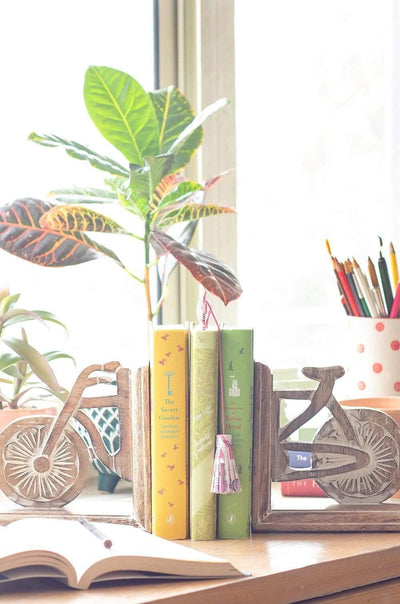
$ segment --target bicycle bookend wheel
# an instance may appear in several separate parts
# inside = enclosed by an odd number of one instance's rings
[[[48,416],[32,416],[17,420],[8,425],[0,434],[0,488],[10,499],[25,507],[61,507],[73,500],[82,490],[87,481],[91,465],[88,451],[82,439],[72,427],[67,426],[51,456],[47,458],[41,455],[44,444],[54,421],[54,417]]]
[[[335,445],[339,450],[342,445],[344,454],[328,452],[316,452],[312,454],[312,469],[329,470],[332,474],[316,479],[317,483],[327,495],[340,503],[379,503],[391,497],[400,487],[400,432],[398,424],[389,416],[381,411],[364,408],[345,409],[347,416],[350,421],[356,436],[357,442],[351,443],[347,440],[338,421],[333,417],[324,424],[314,437],[313,443]],[[369,454],[369,463],[351,471],[340,471],[340,467],[354,462],[354,457],[347,451],[353,446]],[[338,473],[334,472],[334,467],[338,467]]]

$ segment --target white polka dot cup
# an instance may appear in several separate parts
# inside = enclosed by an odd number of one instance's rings
[[[400,319],[380,318],[348,317],[349,328],[348,332],[349,340],[346,385],[349,396],[362,397],[400,396]]]

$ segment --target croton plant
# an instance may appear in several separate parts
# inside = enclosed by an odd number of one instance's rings
[[[184,95],[174,86],[148,93],[131,75],[109,67],[90,66],[85,74],[84,99],[88,112],[95,126],[111,145],[127,160],[121,163],[72,140],[53,135],[31,133],[28,139],[43,146],[63,148],[70,157],[89,162],[93,167],[108,174],[103,188],[70,188],[51,192],[54,200],[19,199],[0,208],[0,247],[12,254],[42,266],[59,267],[83,263],[105,255],[110,258],[144,286],[148,320],[152,321],[165,299],[168,278],[177,263],[183,264],[203,287],[227,304],[241,294],[240,284],[230,268],[209,253],[188,247],[199,218],[235,212],[231,207],[206,202],[205,195],[222,174],[202,183],[185,178],[181,173],[203,141],[203,121],[229,102],[222,98],[196,116]],[[96,233],[118,234],[141,240],[144,258],[142,274],[135,274],[123,263],[115,252],[94,239]],[[119,204],[126,212],[139,218],[140,232],[135,232],[94,209],[92,204]],[[151,300],[151,268],[157,265],[162,286],[159,300]]]

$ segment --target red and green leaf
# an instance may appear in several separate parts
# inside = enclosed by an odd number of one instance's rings
[[[242,289],[238,280],[230,268],[212,255],[196,249],[190,248],[178,242],[164,232],[158,229],[153,229],[151,236],[151,242],[157,254],[158,255],[171,254],[176,258],[178,262],[186,267],[197,281],[208,291],[222,300],[225,305],[239,297],[242,293]]]
[[[15,201],[8,205],[0,207],[0,247],[9,253],[36,264],[44,266],[58,267],[78,264],[90,261],[102,256],[106,256],[114,260],[121,266],[123,265],[114,252],[92,240],[83,232],[59,232],[41,227],[40,222],[43,215],[56,206],[48,202],[30,198]]]
[[[165,176],[159,183],[156,187],[153,194],[153,199],[151,207],[152,211],[160,204],[163,198],[171,193],[179,184],[185,180],[180,173],[173,173]]]

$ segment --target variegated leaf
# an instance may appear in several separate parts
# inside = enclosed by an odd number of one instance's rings
[[[168,88],[149,93],[154,106],[159,124],[160,135],[159,133],[160,153],[167,153],[176,139],[194,119],[195,115],[189,102],[185,96],[175,87],[169,86]],[[203,130],[200,126],[192,131],[191,136],[186,139],[184,144],[180,146],[175,155],[173,171],[176,171],[188,164],[193,154],[201,144],[203,137]]]
[[[112,159],[101,155],[87,147],[77,142],[59,137],[55,135],[37,134],[39,133],[32,132],[27,139],[43,146],[52,147],[60,147],[64,149],[68,155],[76,159],[88,161],[92,166],[100,170],[105,171],[113,175],[128,177],[129,173],[127,169]]]
[[[164,212],[160,212],[157,216],[156,223],[158,227],[166,227],[179,222],[194,221],[207,217],[225,213],[236,213],[234,208],[227,206],[220,206],[212,204],[198,204],[189,202],[183,205],[181,203],[173,204],[167,207]]]
[[[40,227],[40,218],[47,212],[54,207],[54,204],[40,200],[29,198],[17,200],[8,205],[0,207],[0,247],[11,254],[39,265],[57,267],[79,264],[96,259],[100,256],[104,255],[114,260],[121,266],[124,266],[117,256],[109,249],[91,240],[84,232],[58,232]]]
[[[86,231],[106,233],[112,233],[129,234],[126,230],[113,220],[91,209],[80,206],[70,205],[54,206],[40,218],[40,226],[46,229],[57,231]]]
[[[162,255],[168,253],[172,254],[176,259],[190,271],[193,276],[206,290],[215,295],[222,300],[225,305],[239,297],[242,293],[242,289],[238,280],[230,268],[212,255],[196,249],[190,248],[178,242],[162,231],[158,229],[153,229],[151,236],[151,242],[157,254]]]
[[[132,209],[143,218],[147,217],[153,197],[153,194],[160,181],[168,174],[172,167],[173,158],[170,154],[151,158],[145,158],[145,167],[131,166],[131,172],[129,184],[129,189],[126,196],[126,201],[122,204],[128,209]]]
[[[152,211],[160,204],[162,199],[174,190],[179,184],[185,180],[183,176],[179,173],[173,173],[165,176],[159,183],[155,189],[153,195],[153,200],[151,206]]]
[[[92,188],[73,187],[71,188],[66,188],[54,190],[49,193],[49,195],[53,196],[58,202],[70,204],[78,204],[82,203],[93,204],[100,204],[118,202],[118,193],[114,190],[107,190]]]
[[[193,194],[201,191],[205,191],[204,187],[200,183],[193,181],[185,180],[179,183],[172,191],[162,197],[159,204],[158,209],[166,208],[166,206],[182,204],[190,199],[193,199],[194,195]],[[156,213],[158,214],[158,210]]]
[[[166,232],[176,240],[185,245],[189,245],[197,226],[198,221],[192,221],[187,223],[177,223],[168,228],[170,229]],[[160,280],[163,288],[168,281],[170,275],[174,269],[178,261],[171,255],[168,255],[159,259],[157,268]],[[205,203],[205,194],[226,175],[231,171],[227,170],[218,174],[204,182],[203,189],[194,194],[194,201],[197,203]],[[167,186],[160,198],[162,198],[171,192],[175,188],[172,182],[168,191]]]

